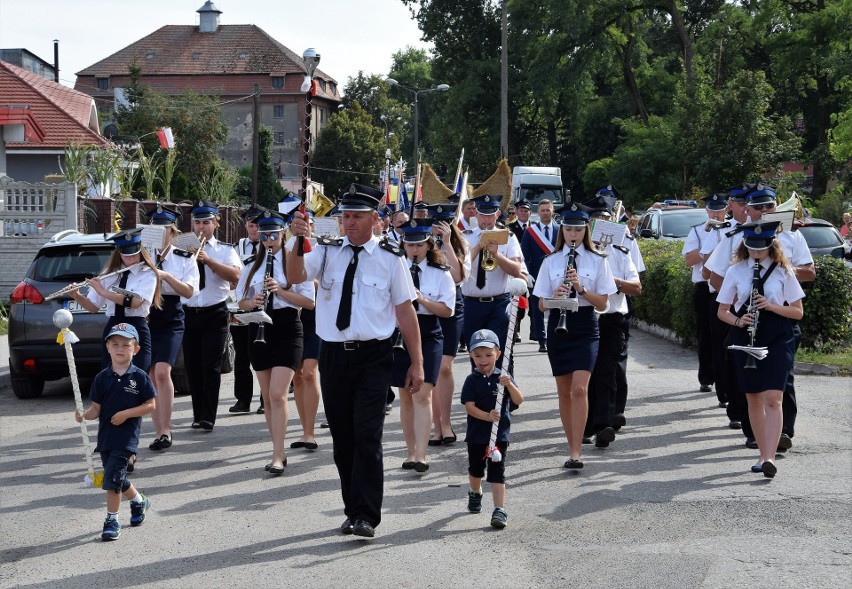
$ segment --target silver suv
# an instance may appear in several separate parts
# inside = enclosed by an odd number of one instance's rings
[[[643,238],[647,238],[684,241],[694,225],[707,222],[708,216],[705,209],[678,207],[648,209],[642,216],[636,230],[637,234]]]
[[[80,282],[100,274],[115,247],[105,234],[82,234],[71,229],[58,234],[41,247],[22,281],[14,290],[11,296],[8,339],[10,359],[11,382],[14,394],[21,399],[35,398],[42,394],[45,382],[62,378],[69,374],[64,348],[56,343],[58,330],[53,324],[52,318],[55,311],[61,308],[69,309],[75,316],[71,328],[81,340],[73,346],[77,375],[84,379],[93,378],[101,369],[102,333],[107,320],[103,312],[93,314],[85,311],[66,294],[48,302],[44,298],[73,282]],[[182,392],[189,392],[181,353],[172,374],[177,389]],[[233,345],[229,338],[222,366],[223,374],[233,370]]]

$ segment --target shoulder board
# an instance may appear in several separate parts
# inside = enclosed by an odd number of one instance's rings
[[[404,255],[404,251],[400,248],[394,243],[386,239],[379,240],[379,247],[384,250],[401,257]]]
[[[589,252],[602,257],[608,257],[608,252],[600,250],[599,250],[595,248],[591,250],[585,250]]]
[[[629,233],[628,232],[625,236],[626,238],[631,240],[635,240],[636,238],[633,234]]]
[[[445,271],[450,269],[450,266],[442,264],[435,263],[431,261],[428,261],[427,264],[428,266],[440,269]]]
[[[707,222],[706,221],[704,222],[698,223],[691,226],[693,228],[697,228],[701,226],[705,226]]]
[[[235,248],[237,244],[222,242],[220,240],[219,245],[220,245],[228,247]]]
[[[619,245],[613,245],[612,247],[622,252],[628,256],[630,252],[629,248]]]
[[[341,246],[343,242],[343,237],[336,237],[338,238],[331,237],[321,236],[317,238],[317,245],[326,246]]]
[[[194,254],[188,251],[182,249],[174,248],[173,247],[173,252],[175,255],[187,258],[191,258]]]
[[[243,266],[247,266],[251,264],[256,260],[257,256],[257,254],[253,254],[242,260]]]

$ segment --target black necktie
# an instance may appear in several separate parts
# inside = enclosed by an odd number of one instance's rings
[[[544,226],[544,231],[546,239],[549,241],[550,241],[550,239],[549,226],[547,225]]]
[[[349,245],[353,252],[353,256],[345,272],[342,289],[341,298],[336,321],[336,325],[339,331],[343,331],[350,326],[351,318],[352,300],[355,275],[358,263],[358,255],[364,246],[359,246]]]
[[[197,261],[197,265],[199,272],[200,276],[199,285],[199,290],[204,290],[206,283],[206,279],[205,266],[201,261]]]
[[[162,270],[162,267],[165,257],[161,252],[157,252],[156,259],[156,267],[158,270]]]
[[[483,253],[484,249],[481,249],[479,255],[477,269],[476,287],[480,289],[484,288],[486,281],[486,272],[482,265]]]
[[[413,263],[410,269],[412,276],[414,286],[416,290],[420,291],[420,280],[419,275],[421,270],[418,264]],[[419,306],[418,302],[414,300],[413,304],[414,310],[418,310]]]
[[[126,288],[130,272],[125,270],[121,275],[118,285],[119,288],[124,289]],[[115,317],[122,320],[125,319],[125,309],[123,305],[115,305]]]
[[[250,242],[252,247],[252,251],[251,254],[253,255],[257,253],[258,242]]]

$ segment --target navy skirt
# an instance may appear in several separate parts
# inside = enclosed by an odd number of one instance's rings
[[[548,356],[551,366],[553,376],[560,376],[572,373],[578,370],[593,371],[596,361],[599,345],[599,333],[598,318],[592,306],[583,306],[576,312],[567,312],[567,334],[558,334],[555,330],[559,323],[560,313],[558,309],[550,310],[547,325],[547,336]]]
[[[444,340],[437,316],[433,315],[425,315],[417,314],[420,329],[422,352],[424,363],[424,381],[434,385],[437,381],[440,368]],[[407,373],[411,363],[408,352],[403,348],[393,348],[394,360],[391,377],[391,386],[404,387]]]
[[[164,362],[174,367],[182,342],[185,328],[184,321],[184,312],[179,295],[163,295],[162,300],[162,309],[157,309],[152,307],[149,316],[148,323],[151,334],[152,349],[151,358],[151,364],[154,365],[159,362]]]
[[[768,356],[762,360],[754,359],[756,369],[744,369],[748,355],[744,352],[731,350],[740,390],[746,393],[756,393],[768,390],[785,390],[788,376],[794,365],[795,347],[793,329],[793,322],[789,319],[771,312],[760,311],[755,347],[768,347]],[[750,336],[745,328],[732,328],[731,343],[744,346],[750,345]]]
[[[140,350],[133,358],[132,364],[141,369],[147,374],[151,366],[152,345],[150,333],[146,317],[126,317],[121,319],[111,316],[108,321],[103,331],[104,344],[102,348],[102,368],[108,368],[111,364],[111,360],[106,347],[105,339],[112,327],[119,323],[126,323],[134,326],[139,334],[139,340]]]
[[[295,371],[301,362],[303,351],[303,330],[297,309],[290,307],[273,310],[271,316],[273,322],[264,324],[264,343],[256,342],[259,324],[249,324],[249,357],[252,368],[256,371],[268,370],[274,367],[286,367]]]
[[[304,349],[303,350],[302,360],[313,359],[319,359],[320,338],[316,335],[316,319],[315,310],[302,309],[300,315],[303,328]]]
[[[438,318],[443,336],[443,350],[442,355],[454,357],[457,355],[458,347],[463,331],[464,307],[464,297],[461,292],[461,287],[457,284],[455,307],[453,316],[446,318]]]

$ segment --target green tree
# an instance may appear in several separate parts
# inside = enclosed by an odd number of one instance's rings
[[[268,126],[261,124],[259,130],[259,162],[257,196],[257,204],[277,211],[277,203],[289,193],[280,185],[272,165],[272,152],[273,138],[272,131]],[[252,168],[250,164],[240,169],[239,175],[246,180],[235,179],[233,186],[236,195],[242,203],[248,203],[251,198],[251,188]],[[224,173],[213,170],[208,178],[213,178],[214,185]],[[217,161],[220,166],[225,162]],[[227,186],[231,186],[229,179]]]
[[[373,125],[370,114],[357,102],[353,102],[350,107],[333,114],[327,122],[316,144],[316,148],[311,160],[312,178],[324,184],[325,195],[335,196],[344,188],[353,182],[374,186],[378,184],[378,173],[384,166],[384,154],[385,148],[384,129]]]

